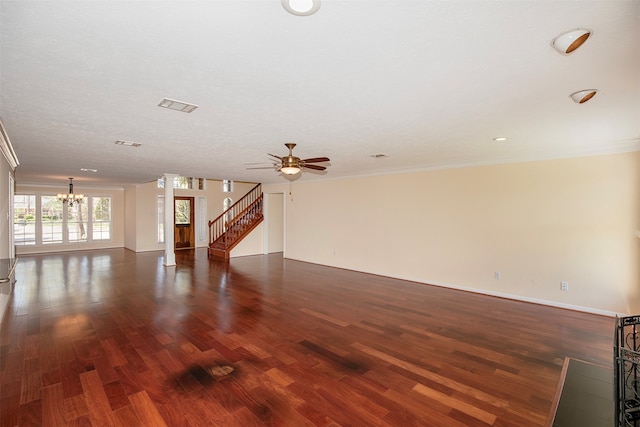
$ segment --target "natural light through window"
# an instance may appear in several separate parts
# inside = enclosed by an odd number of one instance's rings
[[[16,194],[14,198],[13,227],[14,241],[17,246],[63,244],[72,244],[111,240],[112,236],[111,203],[113,199],[109,196],[96,196],[86,197],[83,202],[77,203],[70,207],[62,202],[54,195],[36,193],[38,194]]]

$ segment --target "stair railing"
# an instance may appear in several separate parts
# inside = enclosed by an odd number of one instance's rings
[[[244,228],[257,218],[262,216],[262,197],[261,184],[257,184],[244,196],[212,221],[209,221],[209,247],[215,244],[222,246],[222,248],[228,248],[236,242],[242,235]]]

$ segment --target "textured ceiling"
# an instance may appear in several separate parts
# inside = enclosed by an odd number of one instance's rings
[[[293,153],[303,158],[326,156],[332,158],[327,173],[303,172],[301,180],[427,168],[486,164],[640,150],[640,1],[388,1],[324,0],[317,14],[303,18],[286,13],[278,0],[240,1],[0,1],[0,114],[20,162],[16,175],[18,183],[64,183],[73,176],[77,185],[121,185],[151,181],[166,172],[199,177],[269,183],[286,180],[274,170],[247,170],[245,163],[268,162],[267,152],[284,156],[286,141],[299,144]],[[560,33],[579,27],[592,28],[593,36],[573,55],[561,56],[549,44]],[[198,104],[199,108],[189,114],[156,107],[164,97]],[[594,87],[600,91],[590,102],[578,106],[568,98],[571,92]],[[116,139],[141,143],[137,148],[114,145]],[[80,172],[81,167],[98,169],[98,173]],[[508,136],[506,143],[491,140],[497,136]],[[373,159],[375,153],[386,153],[387,158]]]

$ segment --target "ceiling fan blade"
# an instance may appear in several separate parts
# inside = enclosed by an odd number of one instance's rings
[[[244,163],[244,165],[266,165],[273,164],[270,162],[251,162],[247,163]]]
[[[320,171],[326,170],[326,167],[317,165],[315,165],[306,164],[301,167],[316,170],[322,170]]]
[[[302,160],[306,163],[311,163],[324,162],[328,162],[331,160],[327,157],[318,157],[314,158],[311,158]]]
[[[249,170],[266,169],[276,170],[277,166],[273,165],[274,166],[258,167],[251,167],[245,168],[245,170]]]
[[[267,153],[268,155],[273,157],[279,160],[283,159],[279,156],[274,155],[269,153]]]

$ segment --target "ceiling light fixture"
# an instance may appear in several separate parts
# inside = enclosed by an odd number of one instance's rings
[[[88,172],[97,173],[98,171],[97,169],[89,168],[81,168],[80,170],[83,172]]]
[[[578,28],[562,34],[552,40],[551,45],[560,53],[564,55],[569,55],[577,49],[589,38],[592,33],[592,31],[588,29],[582,29]]]
[[[198,107],[197,105],[165,98],[160,101],[159,105],[157,106],[161,107],[183,112],[187,113],[191,113]]]
[[[494,138],[493,139],[493,140],[499,142],[506,141],[507,139],[507,137],[496,137]]]
[[[588,101],[595,96],[598,91],[599,90],[593,89],[586,89],[576,92],[572,93],[570,96],[573,101],[580,104],[584,103]]]
[[[70,208],[76,203],[81,203],[84,198],[84,194],[74,194],[73,189],[73,181],[72,183],[73,178],[70,177],[69,190],[68,194],[58,194],[56,198],[60,199],[63,203],[67,203]]]
[[[282,158],[282,166],[279,170],[286,175],[295,175],[301,171],[300,166],[296,158],[291,155]]]
[[[307,16],[311,15],[315,13],[319,10],[320,6],[320,0],[281,0],[283,8],[288,12],[294,15],[299,16]]]

